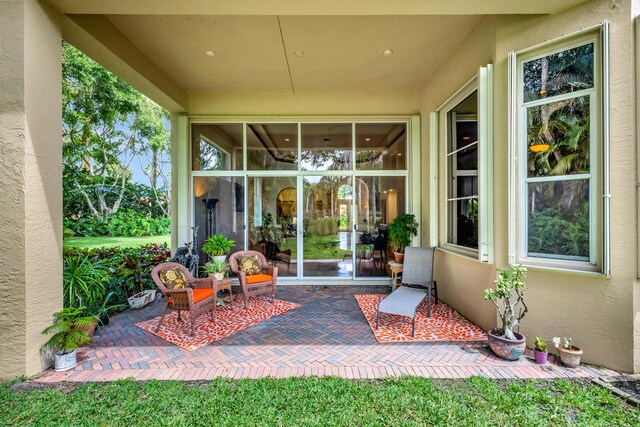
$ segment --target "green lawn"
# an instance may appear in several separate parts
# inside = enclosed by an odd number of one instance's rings
[[[304,238],[304,259],[306,260],[343,259],[344,254],[352,252],[351,251],[340,249],[336,246],[335,242],[340,239],[336,236],[308,236]],[[284,240],[286,242],[279,246],[281,250],[292,249],[292,259],[296,259],[297,253],[296,237],[290,237]]]
[[[165,243],[170,244],[171,239],[171,235],[161,235],[159,236],[129,237],[79,237],[65,238],[63,243],[65,247],[92,248],[101,247],[132,247],[144,245],[152,243]]]
[[[563,426],[567,425],[606,426],[640,425],[640,414],[605,389],[584,381],[492,381],[476,377],[468,380],[433,380],[421,378],[405,377],[385,380],[348,380],[336,378],[304,378],[241,380],[218,379],[209,383],[151,382],[139,383],[129,380],[108,384],[88,384],[75,389],[70,384],[60,384],[61,391],[50,389],[25,392],[11,392],[9,384],[0,385],[0,425],[111,426],[209,426],[418,426],[431,425],[454,426]]]

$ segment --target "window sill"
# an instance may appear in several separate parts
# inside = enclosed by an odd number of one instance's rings
[[[437,248],[442,251],[447,253],[464,257],[472,259],[479,262],[478,257],[478,250],[468,248],[456,245],[445,243]]]
[[[566,264],[566,263],[555,265],[549,262],[536,262],[529,259],[521,259],[515,263],[531,270],[542,271],[554,273],[563,273],[582,276],[593,277],[609,278],[611,277],[603,273],[598,269],[599,267],[591,265],[577,266],[573,267]]]

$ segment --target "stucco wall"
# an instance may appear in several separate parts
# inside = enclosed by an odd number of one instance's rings
[[[0,301],[0,358],[5,363],[0,370],[0,379],[38,373],[42,368],[39,349],[46,337],[39,333],[52,321],[52,313],[62,307],[62,239],[61,78],[61,39],[57,26],[38,2],[1,2],[0,7],[0,36],[3,61],[0,62],[0,79],[3,91],[0,100],[0,144],[2,151],[0,158],[0,230],[0,245],[4,249],[0,254],[0,263],[4,270],[0,283],[5,295]]]
[[[508,264],[508,113],[507,58],[509,51],[516,51],[599,24],[606,19],[611,25],[611,251],[612,277],[552,271],[530,267],[527,280],[529,312],[522,325],[521,332],[528,336],[530,346],[535,335],[572,337],[575,344],[584,349],[584,361],[626,371],[639,370],[637,359],[634,354],[634,320],[633,291],[636,275],[636,214],[635,191],[634,86],[632,77],[634,70],[631,1],[606,1],[596,0],[573,8],[557,15],[532,17],[501,17],[495,23],[495,44],[491,42],[492,24],[484,20],[469,38],[468,49],[461,50],[426,87],[422,95],[421,112],[425,117],[473,75],[475,69],[488,62],[494,62],[494,234],[496,267],[502,267]],[[495,273],[488,274],[493,267],[457,256],[440,253],[436,271],[443,298],[473,321],[485,327],[491,315],[482,299],[481,290],[489,286]],[[424,123],[423,136],[426,140],[429,133],[428,123]],[[428,188],[424,188],[422,200],[428,200]],[[428,228],[424,228],[423,239],[428,239]],[[464,300],[473,298],[474,304]]]
[[[429,167],[429,141],[430,127],[429,114],[436,110],[478,72],[479,67],[494,62],[495,32],[495,19],[487,16],[477,24],[461,47],[450,60],[439,68],[435,77],[428,82],[421,94],[422,134],[422,159],[423,175],[422,198],[423,202],[422,217],[422,245],[429,245],[429,224],[437,219],[431,217],[428,201],[430,196],[429,182],[426,178],[432,176]],[[483,300],[484,290],[494,277],[495,269],[493,265],[483,264],[473,259],[439,250],[436,254],[434,276],[438,284],[439,298],[453,307],[470,320],[486,329],[494,327],[496,319],[494,305]],[[446,241],[445,218],[445,205],[442,196],[445,190],[445,181],[442,175],[445,168],[445,162],[441,154],[444,149],[444,129],[439,129],[439,139],[441,143],[439,149],[438,168],[440,172],[438,185],[439,189],[438,201],[439,221],[438,231],[441,245]]]

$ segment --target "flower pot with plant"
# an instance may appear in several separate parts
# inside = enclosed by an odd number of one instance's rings
[[[578,347],[572,345],[572,338],[566,338],[554,337],[553,340],[554,344],[558,351],[561,360],[564,365],[570,368],[576,368],[580,365],[581,357],[583,354],[583,350]]]
[[[205,242],[202,248],[202,251],[210,256],[214,260],[218,260],[225,261],[227,255],[231,248],[235,247],[235,241],[227,238],[222,234],[217,234],[208,238]]]
[[[42,334],[54,334],[43,346],[43,349],[51,349],[55,351],[55,371],[65,371],[71,369],[76,366],[77,360],[77,356],[76,352],[77,348],[87,343],[91,340],[86,330],[96,323],[96,316],[85,316],[86,307],[68,307],[54,314],[54,323],[43,330]]]
[[[405,248],[410,245],[413,237],[417,236],[419,223],[418,225],[414,214],[400,214],[390,223],[388,228],[389,236],[392,245],[395,249],[394,254],[395,260],[401,264],[403,261]]]
[[[229,264],[226,260],[222,260],[214,259],[214,260],[206,264],[202,268],[203,272],[209,275],[209,277],[214,276],[218,280],[223,280],[230,268]]]
[[[520,322],[528,310],[524,302],[526,268],[521,266],[513,266],[509,269],[498,269],[498,278],[494,282],[497,288],[485,290],[485,299],[493,302],[496,307],[502,324],[502,328],[496,328],[488,331],[489,344],[494,353],[505,360],[518,360],[526,348],[526,336],[513,331],[515,328],[519,328]]]
[[[547,346],[545,342],[541,336],[537,336],[534,346],[534,356],[536,363],[541,364],[546,364],[548,356]]]

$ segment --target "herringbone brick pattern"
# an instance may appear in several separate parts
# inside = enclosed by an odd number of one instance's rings
[[[516,362],[507,362],[495,357],[484,342],[454,343],[378,344],[353,297],[354,293],[375,293],[388,292],[388,288],[355,286],[325,287],[281,286],[278,291],[278,298],[301,304],[299,308],[267,320],[209,346],[190,352],[175,346],[134,326],[136,322],[149,319],[160,314],[165,301],[157,301],[141,310],[129,310],[113,318],[110,325],[98,331],[90,347],[79,350],[79,364],[74,370],[60,373],[49,370],[37,380],[46,382],[65,381],[108,381],[131,377],[140,380],[155,379],[202,380],[218,377],[243,378],[301,376],[305,375],[326,376],[330,375],[348,378],[375,378],[406,375],[425,376],[440,378],[459,378],[477,375],[493,378],[535,378],[588,377],[616,375],[613,371],[586,366],[571,370],[555,363],[554,359],[544,367],[534,364],[529,355]]]

